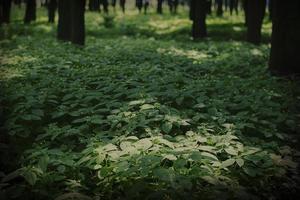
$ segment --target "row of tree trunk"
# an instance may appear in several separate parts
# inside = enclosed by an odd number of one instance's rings
[[[294,0],[284,1],[280,0],[271,0],[272,18],[273,22],[272,39],[271,43],[272,45],[269,64],[270,69],[273,73],[286,75],[293,74],[300,74],[300,57],[298,49],[300,45],[300,0]],[[85,12],[85,0],[49,0],[47,6],[48,6],[49,22],[54,22],[55,16],[55,12],[58,2],[58,10],[59,16],[57,38],[63,41],[70,41],[75,44],[84,45],[85,37],[84,12]],[[254,44],[259,44],[261,41],[261,30],[265,13],[266,5],[266,0],[243,0],[245,12],[245,20],[247,28],[247,40]],[[202,38],[207,36],[206,19],[209,4],[207,0],[191,0],[190,14],[190,18],[193,22],[192,29],[192,36],[196,39]],[[0,0],[0,24],[5,23],[9,23],[11,0]],[[24,22],[29,23],[35,20],[36,16],[36,0],[26,0],[26,8]],[[95,2],[91,0],[94,4]]]
[[[269,68],[272,73],[282,75],[292,75],[296,74],[300,75],[300,55],[299,51],[300,43],[300,0],[294,0],[284,1],[280,0],[271,0],[271,5],[273,25],[272,32],[271,50],[269,64]],[[261,31],[266,8],[266,0],[244,0],[245,18],[247,29],[247,41],[254,44],[260,44],[261,40]],[[207,8],[207,0],[191,0],[190,14],[190,18],[193,22],[192,29],[192,35],[194,39],[199,39],[207,36],[206,20]],[[217,2],[221,4],[221,0]]]

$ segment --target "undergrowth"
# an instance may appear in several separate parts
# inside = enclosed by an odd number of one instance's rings
[[[172,24],[170,16],[144,16],[130,15],[125,21],[116,16],[116,25],[107,29],[100,23],[101,17],[92,20],[96,14],[88,13],[87,43],[84,49],[55,41],[55,27],[41,21],[26,27],[16,23],[3,28],[7,38],[1,41],[1,85],[4,120],[1,153],[3,166],[1,170],[1,196],[5,198],[22,199],[170,199],[253,199],[277,198],[278,193],[291,194],[297,190],[297,151],[292,147],[295,134],[299,134],[299,88],[296,81],[271,77],[267,71],[269,45],[254,46],[243,42],[229,31],[224,37],[232,37],[230,41],[221,41],[217,35],[197,43],[189,40],[188,32],[190,24],[185,15],[176,16]],[[222,26],[228,26],[230,30],[244,30],[240,17],[236,17],[236,25],[224,20]],[[219,25],[220,20],[211,17],[208,24],[212,31]],[[146,21],[153,29],[144,29]],[[151,17],[156,17],[159,22],[154,23]],[[265,35],[270,30],[267,22]]]

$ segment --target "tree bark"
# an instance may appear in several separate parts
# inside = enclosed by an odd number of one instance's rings
[[[85,41],[85,19],[84,21],[85,5],[86,1],[84,0],[71,0],[71,41],[73,44],[84,45]]]
[[[207,8],[207,4],[206,0],[191,0],[190,13],[190,18],[193,22],[192,29],[192,37],[195,39],[203,38],[207,36],[206,20]]]
[[[120,0],[120,6],[122,10],[123,13],[125,13],[125,6],[126,0]]]
[[[300,7],[300,0],[291,0],[287,1],[277,0],[273,0],[273,25],[272,32],[271,51],[270,55],[269,68],[272,73],[280,75],[300,75],[300,53],[299,49],[300,45]]]
[[[50,23],[54,23],[55,21],[55,14],[57,7],[57,0],[49,0],[48,5],[47,3],[48,13],[48,22]]]
[[[234,10],[235,10],[237,16],[238,14],[238,0],[230,0],[229,3],[230,11],[230,15],[232,15]]]
[[[247,19],[247,41],[254,44],[259,44],[261,41],[261,30],[265,14],[266,4],[266,0],[248,0],[247,3],[247,13],[246,11]]]
[[[57,37],[59,40],[66,41],[70,41],[71,39],[71,9],[70,4],[72,0],[58,0],[58,13],[59,17],[58,22]]]
[[[31,22],[36,20],[36,0],[27,0],[26,3],[26,9],[25,13],[24,22],[25,24],[29,24]]]
[[[268,7],[269,15],[269,19],[272,20],[273,10],[273,0],[269,0],[268,4],[269,2]]]
[[[104,13],[108,14],[109,10],[108,9],[109,3],[108,5],[108,0],[100,0],[100,4],[104,5],[103,6],[103,9]]]
[[[89,10],[92,11],[100,11],[100,0],[89,0]]]
[[[248,22],[248,18],[247,9],[248,5],[247,7],[248,0],[242,0],[242,4],[244,12],[245,20],[245,26],[247,27]]]
[[[163,0],[158,0],[157,5],[157,13],[159,14],[163,14],[163,10],[162,6],[163,4]]]
[[[85,22],[84,17],[86,0],[58,0],[58,10],[59,16],[58,27],[57,38],[60,40],[67,41],[71,41],[73,44],[84,45],[85,41]]]
[[[207,3],[207,14],[211,15],[212,11],[212,0],[208,0]]]
[[[10,21],[10,17],[11,5],[12,1],[10,0],[0,0],[0,24],[5,23],[9,23]]]
[[[217,6],[217,16],[221,17],[222,15],[223,17],[223,0],[216,0]]]

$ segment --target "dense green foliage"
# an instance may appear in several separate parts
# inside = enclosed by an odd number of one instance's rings
[[[123,19],[120,15],[109,19],[114,25],[107,29],[99,14],[87,13],[87,45],[83,48],[55,41],[55,27],[46,23],[46,17],[40,17],[39,21],[29,26],[23,26],[17,23],[2,28],[6,38],[0,42],[2,59],[1,68],[1,102],[4,106],[5,122],[4,129],[10,137],[5,137],[11,150],[1,150],[2,155],[10,156],[12,162],[6,161],[6,168],[2,173],[1,194],[16,198],[67,199],[72,197],[80,199],[174,199],[234,199],[277,197],[278,193],[291,192],[297,189],[295,156],[297,152],[289,146],[299,129],[299,104],[300,92],[296,81],[271,77],[266,70],[269,50],[269,45],[254,46],[240,41],[245,33],[242,21],[242,16],[224,19],[208,18],[209,39],[197,43],[190,41],[188,36],[190,24],[186,15],[172,16],[141,16],[131,13]],[[267,42],[271,25],[267,22],[264,26],[264,37]],[[14,161],[12,152],[19,156]],[[24,179],[16,179],[20,174]]]

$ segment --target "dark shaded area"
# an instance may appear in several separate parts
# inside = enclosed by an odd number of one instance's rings
[[[24,22],[25,24],[29,24],[31,22],[36,20],[36,0],[26,0],[26,9],[25,13]]]
[[[190,18],[193,22],[192,29],[192,37],[195,39],[203,38],[207,36],[206,20],[207,8],[207,1],[205,0],[191,0],[190,11]]]
[[[57,0],[49,0],[48,4],[47,2],[48,16],[48,22],[50,23],[54,23],[55,21],[55,15],[57,8]]]
[[[10,21],[10,14],[12,1],[10,0],[0,0],[0,25],[4,23],[7,23],[7,25]]]
[[[269,67],[271,71],[275,74],[284,75],[300,75],[300,56],[299,52],[300,44],[300,11],[299,13],[300,5],[300,1],[294,0],[289,1],[289,3],[278,0],[273,0],[273,13],[272,18],[273,22],[272,39],[271,45],[272,43],[270,58]]]
[[[72,0],[60,0],[58,6],[59,19],[58,24],[57,37],[59,40],[66,41],[70,41],[75,44],[82,45],[84,45],[85,37],[85,24],[84,19],[85,5],[85,0],[70,1]]]
[[[247,41],[254,44],[259,44],[261,41],[261,30],[265,14],[266,6],[266,0],[246,0],[246,16],[247,22],[246,20],[247,30]]]

